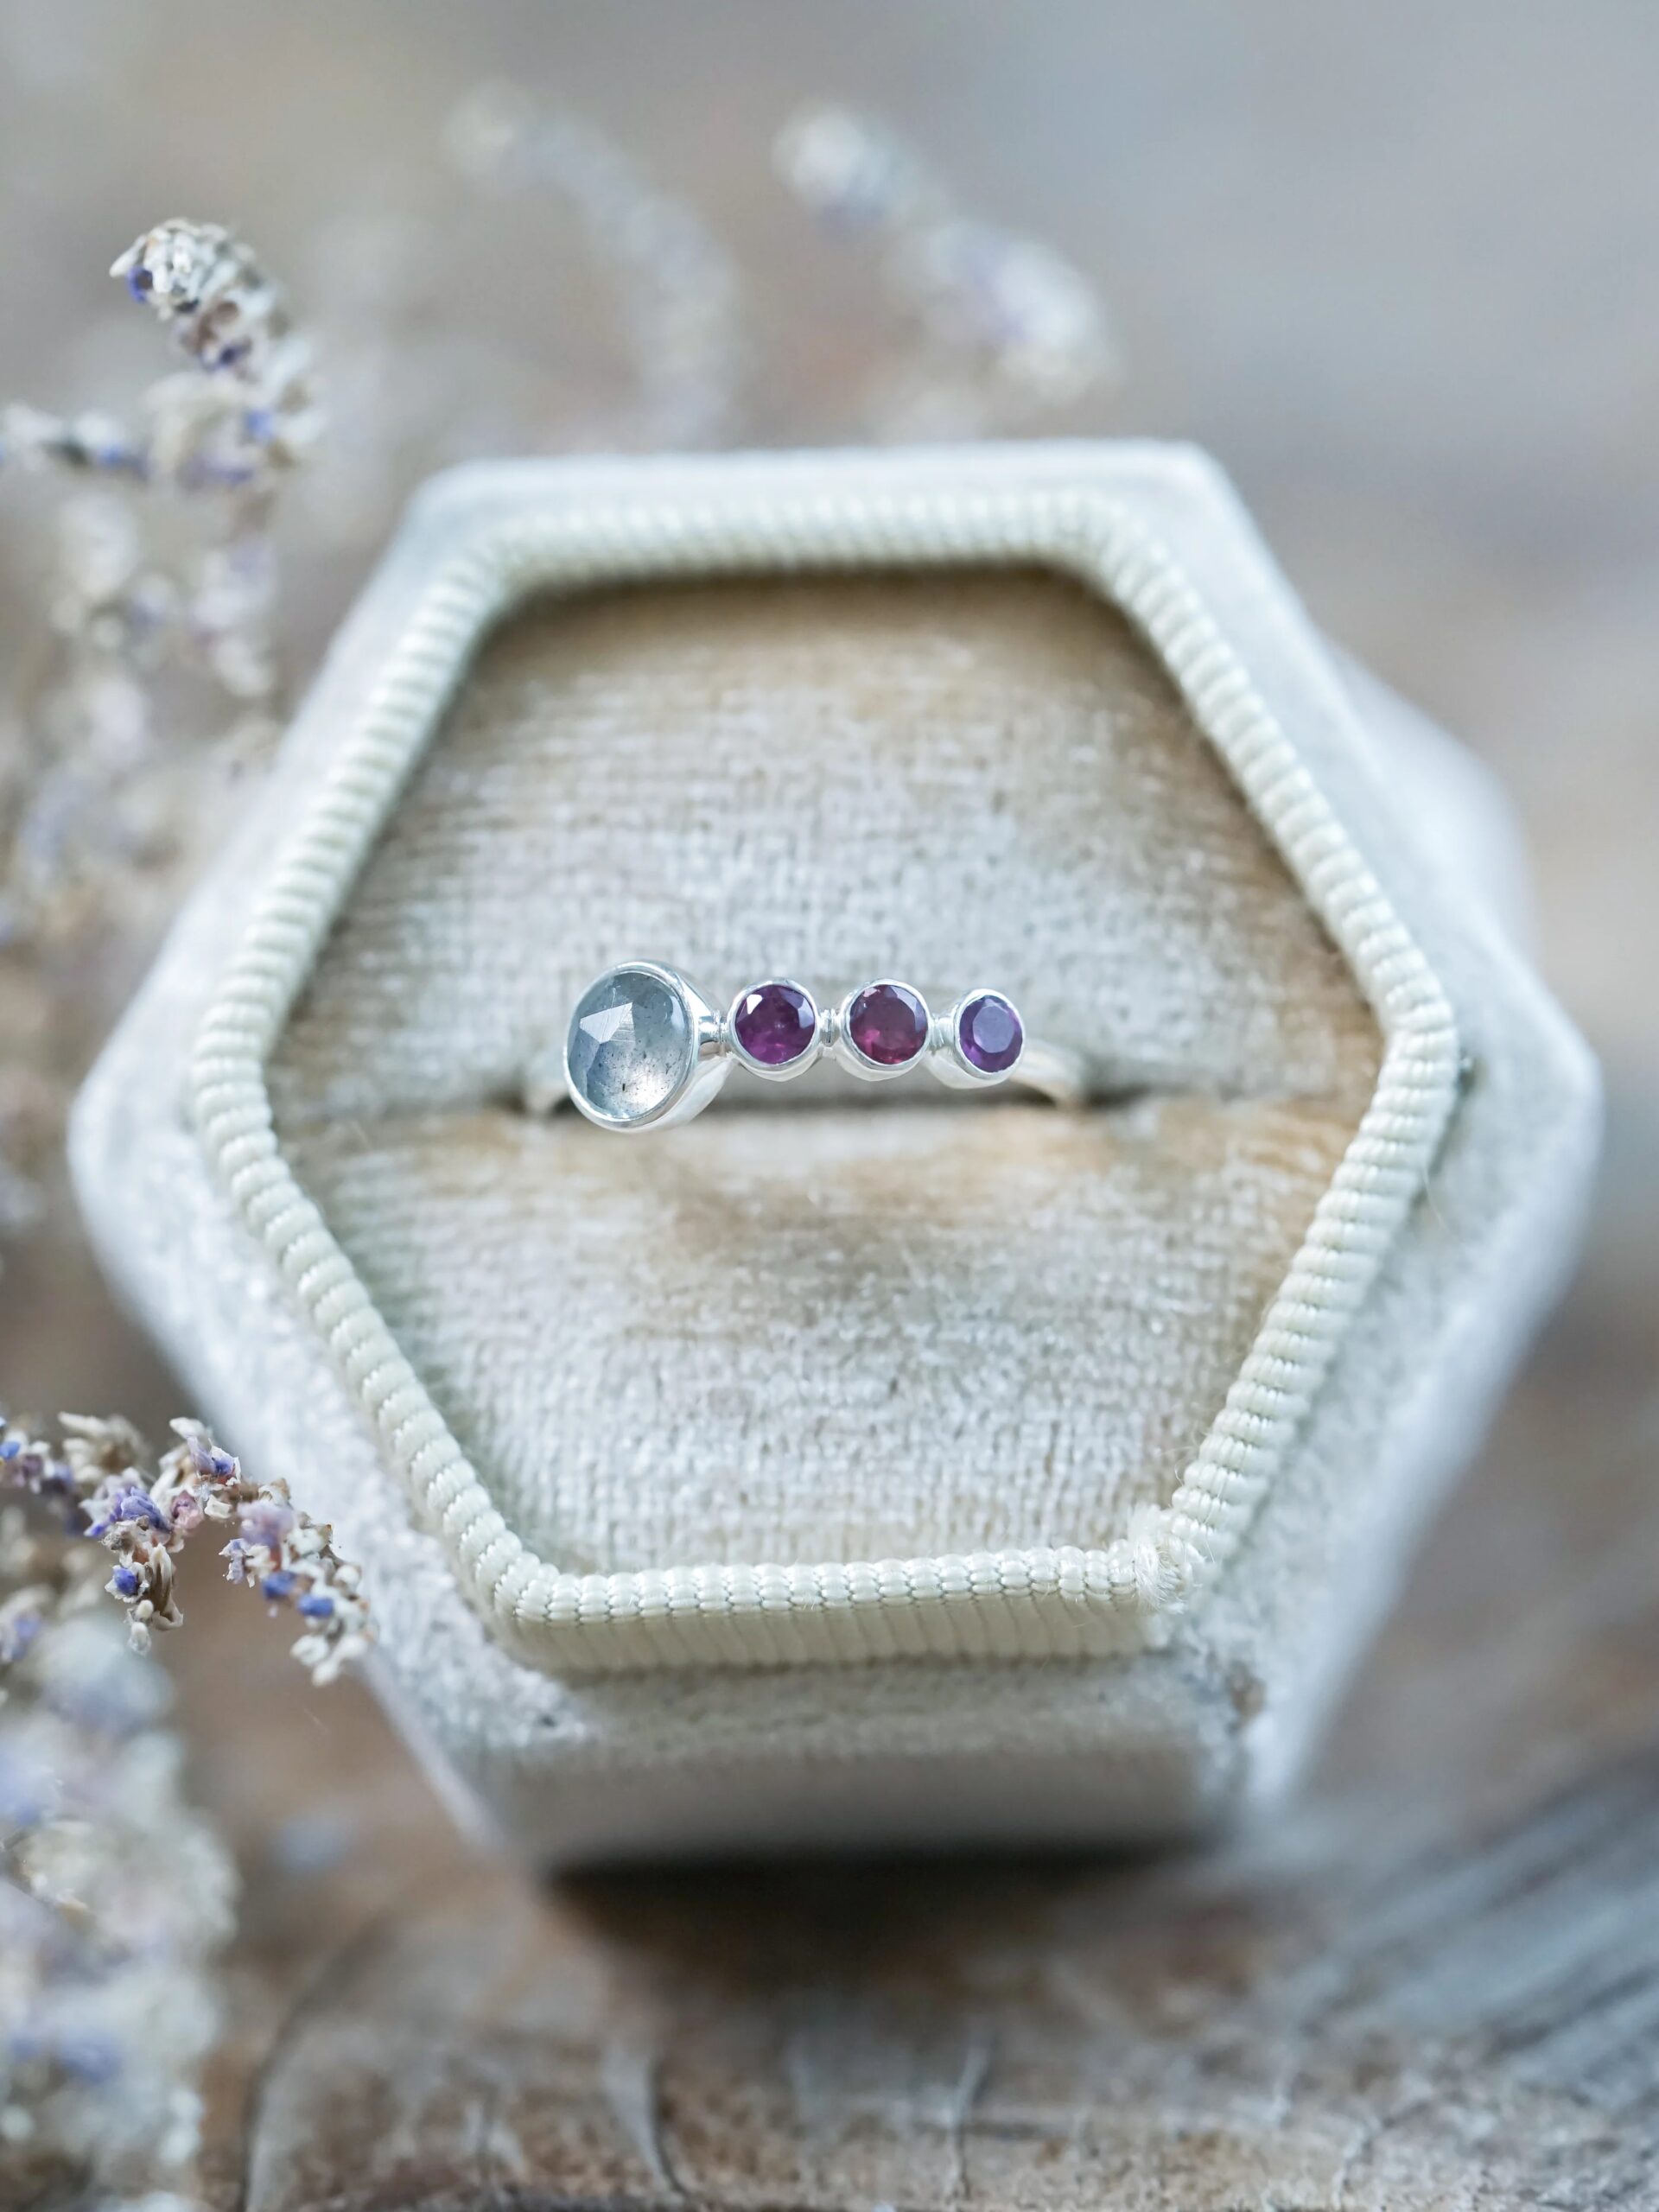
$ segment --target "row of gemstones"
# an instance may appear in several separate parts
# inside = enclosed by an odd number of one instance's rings
[[[751,988],[734,1001],[730,1025],[734,1040],[743,1056],[760,1069],[782,1070],[810,1052],[818,1034],[821,1014],[810,994],[791,982],[772,981]],[[846,1006],[845,1036],[856,1053],[874,1068],[894,1069],[918,1058],[928,1045],[931,1020],[920,994],[899,982],[877,982],[855,993]],[[955,1042],[963,1061],[985,1077],[1007,1074],[1019,1060],[1025,1042],[1021,1021],[1010,1001],[988,990],[964,999],[955,1010]]]

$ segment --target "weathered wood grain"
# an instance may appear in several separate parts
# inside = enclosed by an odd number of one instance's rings
[[[368,1942],[341,1981],[294,2022],[263,2083],[251,2142],[248,2202],[265,2212],[328,2205],[474,2205],[499,2202],[729,2205],[1337,2206],[1649,2202],[1655,1947],[1633,1934],[1652,1915],[1659,1802],[1650,1776],[1622,1770],[1560,1792],[1456,1840],[1431,1832],[1393,1847],[1338,1826],[1264,1869],[800,1872],[570,1891],[546,1906],[486,1883]]]

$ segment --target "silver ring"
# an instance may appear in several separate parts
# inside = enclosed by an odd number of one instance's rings
[[[1014,1081],[1065,1106],[1080,1106],[1088,1096],[1088,1071],[1082,1054],[1027,1037],[1018,1011],[1007,995],[981,985],[963,993],[936,1016],[920,991],[894,977],[879,977],[854,988],[829,1006],[793,979],[772,976],[741,989],[721,1014],[680,971],[659,963],[632,960],[607,969],[581,995],[569,1020],[562,1052],[537,1053],[525,1073],[523,1098],[530,1111],[547,1113],[568,1097],[594,1126],[621,1135],[679,1126],[705,1110],[735,1067],[768,1083],[796,1080],[825,1057],[862,1082],[893,1081],[919,1066],[950,1089],[982,1090]]]

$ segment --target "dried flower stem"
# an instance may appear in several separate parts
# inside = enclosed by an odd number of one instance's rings
[[[170,1694],[165,1674],[130,1656],[101,1592],[105,1560],[100,1546],[44,1529],[41,1516],[15,1503],[0,1510],[0,2202],[105,2204],[188,2177],[199,2133],[198,2071],[220,2026],[213,1959],[230,1931],[235,1875],[224,1842],[181,1792],[182,1745],[166,1722]]]
[[[58,514],[48,612],[50,650],[21,698],[0,702],[0,1236],[34,1217],[73,1084],[131,972],[120,948],[143,945],[171,904],[178,874],[203,832],[207,754],[188,715],[156,710],[154,687],[170,671],[200,681],[229,705],[231,751],[239,758],[261,749],[272,728],[280,685],[275,647],[276,565],[270,533],[279,486],[311,448],[321,424],[310,343],[291,326],[281,295],[247,247],[219,226],[172,220],[144,234],[114,265],[130,293],[155,314],[191,365],[154,384],[130,424],[99,412],[65,416],[17,404],[0,410],[0,468],[55,472],[77,480]],[[184,518],[184,543],[166,554],[156,520],[163,505]]]
[[[1077,401],[1122,382],[1122,366],[1103,298],[1088,276],[1049,245],[963,213],[944,181],[893,130],[869,116],[835,105],[814,104],[798,111],[778,136],[773,161],[784,184],[828,231],[874,241],[883,289],[916,332],[916,351],[873,393],[868,406],[876,428],[888,435],[978,435]]]
[[[133,1649],[148,1649],[152,1632],[181,1624],[175,1591],[175,1561],[188,1538],[209,1523],[237,1524],[237,1534],[221,1548],[228,1580],[256,1589],[273,1607],[289,1607],[304,1626],[293,1652],[319,1685],[331,1681],[373,1640],[359,1570],[336,1553],[331,1530],[297,1510],[283,1482],[255,1484],[198,1422],[180,1420],[172,1425],[180,1441],[156,1462],[125,1421],[65,1415],[63,1444],[58,1450],[0,1421],[0,1475],[13,1489],[62,1507],[65,1531],[99,1542],[114,1560],[105,1589],[125,1608]],[[54,1611],[84,1596],[85,1573],[72,1567],[55,1595],[27,1586],[0,1605],[0,1665],[25,1653]]]

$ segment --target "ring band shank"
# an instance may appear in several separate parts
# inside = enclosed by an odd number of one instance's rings
[[[736,1067],[771,1083],[797,1084],[828,1064],[867,1084],[887,1083],[918,1066],[948,1090],[983,1090],[1013,1084],[1074,1112],[1093,1098],[1130,1095],[1158,1079],[1150,1071],[1027,1034],[1014,1003],[998,990],[975,986],[935,1013],[918,988],[890,977],[864,983],[828,1007],[804,985],[775,978],[740,993],[722,1015],[677,968],[638,959],[604,970],[575,1002],[559,1057],[550,1046],[535,1052],[521,1079],[520,1096],[530,1111],[547,1114],[566,1097],[588,1121],[624,1135],[683,1124],[707,1109]]]
[[[1043,1039],[1027,1037],[1009,1081],[1047,1097],[1056,1105],[1073,1111],[1087,1104],[1091,1090],[1089,1065],[1084,1056],[1073,1049]]]
[[[1078,1051],[1039,1039],[1027,1037],[1020,1060],[1007,1079],[1007,1088],[1021,1088],[1041,1096],[1064,1109],[1077,1111],[1086,1106],[1092,1096],[1105,1095],[1097,1075],[1092,1075],[1089,1058]],[[561,1052],[549,1049],[537,1055],[526,1070],[520,1093],[525,1111],[543,1117],[571,1102]],[[1114,1091],[1139,1086],[1119,1082],[1110,1086]]]

